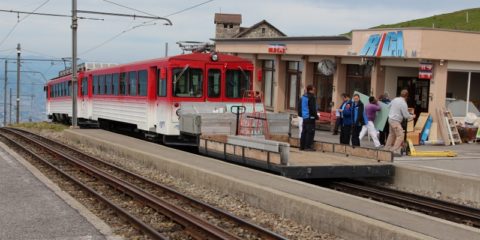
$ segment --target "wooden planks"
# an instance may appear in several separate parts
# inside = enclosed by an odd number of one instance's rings
[[[439,134],[440,132],[441,137],[444,142],[445,145],[447,146],[451,144],[449,135],[448,134],[448,129],[446,125],[444,114],[442,109],[438,108],[437,110],[436,108],[436,114],[439,128],[438,129]]]
[[[428,138],[429,141],[437,141],[438,139],[438,123],[436,122],[432,122],[432,124],[430,128],[430,132]]]

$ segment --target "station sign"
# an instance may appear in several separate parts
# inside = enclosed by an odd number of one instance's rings
[[[359,54],[360,56],[379,57],[405,57],[404,42],[403,31],[397,31],[395,32],[391,32],[379,34],[374,34],[370,35],[367,41],[362,49]]]
[[[286,45],[284,44],[269,44],[268,47],[268,53],[273,54],[285,54],[287,49]]]

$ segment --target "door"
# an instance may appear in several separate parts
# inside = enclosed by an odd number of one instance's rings
[[[415,77],[398,77],[397,86],[397,96],[401,95],[400,94],[401,90],[406,89],[409,91],[409,96],[407,100],[407,105],[411,108],[415,108],[415,113],[418,117],[420,112],[428,112],[429,100],[429,94],[430,82],[429,80],[419,79]]]
[[[207,78],[206,85],[206,100],[212,102],[216,102],[221,101],[223,95],[222,90],[224,88],[222,83],[225,82],[224,79],[224,74],[222,74],[222,65],[214,65],[208,64],[206,67],[206,80]]]

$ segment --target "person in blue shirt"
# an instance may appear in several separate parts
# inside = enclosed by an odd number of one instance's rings
[[[341,127],[340,138],[340,143],[342,144],[346,144],[346,145],[350,144],[351,132],[352,125],[351,108],[352,101],[348,95],[344,93],[342,96],[344,101],[338,110],[340,113],[341,119],[340,123]]]
[[[315,151],[313,145],[315,133],[315,121],[319,119],[317,112],[315,93],[317,91],[313,85],[308,85],[306,89],[306,93],[302,96],[301,101],[301,114],[303,121],[302,132],[300,142],[300,150],[309,151]]]
[[[342,93],[341,95],[343,100],[343,102],[340,106],[340,107],[336,109],[336,121],[335,123],[333,135],[338,135],[339,128],[341,127],[342,123],[342,116],[341,112],[345,106],[345,105],[350,99],[350,98],[346,93]]]
[[[353,98],[352,106],[351,106],[352,128],[352,134],[351,138],[352,146],[360,146],[360,142],[359,135],[364,125],[368,124],[368,120],[365,109],[364,104],[360,101],[360,97],[359,94],[355,94]]]

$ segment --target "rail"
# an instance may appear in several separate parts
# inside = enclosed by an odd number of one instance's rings
[[[0,134],[15,146],[22,149],[38,160],[46,164],[71,180],[96,197],[102,197],[99,193],[77,180],[62,169],[42,157],[39,153],[29,150],[26,145],[31,144],[58,157],[62,161],[101,181],[147,206],[155,210],[183,227],[188,234],[196,239],[239,239],[239,237],[202,218],[198,217],[192,213],[191,208],[197,212],[205,213],[232,224],[233,228],[240,228],[245,230],[261,239],[285,239],[284,237],[235,216],[229,213],[187,196],[168,187],[147,179],[139,175],[79,151],[59,142],[19,129],[2,128]],[[167,239],[166,237],[148,225],[107,199],[100,199],[124,217],[134,226],[155,239]],[[12,139],[12,137],[21,139],[23,143]],[[188,206],[188,211],[179,206]]]

